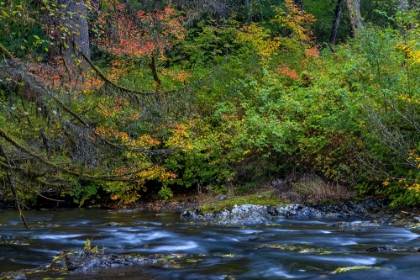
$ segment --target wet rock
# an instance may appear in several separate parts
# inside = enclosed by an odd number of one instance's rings
[[[197,209],[190,211],[184,211],[181,216],[182,218],[200,221],[205,221],[212,224],[225,225],[240,225],[261,224],[270,223],[270,219],[278,217],[287,218],[303,218],[322,217],[319,211],[318,211],[313,208],[298,204],[292,204],[279,207],[259,205],[254,205],[246,204],[244,205],[235,205],[232,210],[225,210],[217,213],[203,214]]]
[[[189,219],[197,221],[203,221],[208,222],[212,224],[225,225],[240,225],[257,224],[261,224],[266,223],[273,214],[277,213],[277,210],[273,210],[273,209],[266,206],[245,204],[246,205],[235,205],[232,210],[226,210],[216,213],[209,213],[203,214],[197,209],[189,211],[184,211],[180,216],[185,219]]]
[[[372,252],[389,251],[397,251],[397,248],[396,247],[391,245],[392,246],[388,245],[383,245],[385,246],[378,246],[370,248],[369,248],[365,251]]]
[[[410,224],[410,221],[408,219],[394,218],[392,222],[390,222],[390,225],[395,226],[406,226]]]
[[[198,218],[199,220],[201,216],[202,217],[199,210],[197,209],[193,209],[195,210],[186,210],[181,214],[181,218],[197,220]]]
[[[222,197],[221,195],[217,201],[220,202],[226,200],[228,197],[226,195],[222,195]]]
[[[350,230],[348,231],[357,230],[361,230],[362,228],[371,227],[380,227],[381,225],[377,223],[369,221],[357,221],[349,222],[341,221],[336,223],[332,226],[340,228],[342,230]]]
[[[353,202],[350,202],[351,205],[353,209],[353,212],[359,215],[363,216],[363,215],[367,214],[367,211],[365,207],[361,204],[357,204]]]
[[[377,209],[379,209],[379,205],[378,202],[372,199],[368,199],[362,203],[365,208],[370,210],[371,211]]]
[[[316,204],[311,205],[297,204],[291,204],[280,206],[248,205],[235,205],[232,210],[225,210],[220,212],[203,214],[197,209],[184,211],[181,215],[182,218],[197,221],[201,221],[212,224],[225,225],[240,225],[263,224],[270,223],[273,218],[317,219],[334,219],[365,218],[370,211],[378,211],[383,208],[383,204],[370,199],[361,203],[349,202],[338,205],[328,205],[320,206]],[[377,226],[376,222],[369,226]],[[358,227],[369,225],[366,223]]]
[[[390,222],[390,218],[385,216],[383,217],[379,217],[375,219],[373,219],[374,224],[375,223],[382,224],[388,223]]]
[[[24,246],[29,245],[29,238],[21,235],[17,236],[1,235],[0,236],[0,244],[17,245],[19,245]]]
[[[67,271],[67,266],[65,253],[63,252],[56,256],[55,255],[50,266],[50,270],[55,271]]]
[[[4,277],[0,279],[5,279],[22,280],[27,279],[25,273],[21,272],[12,272],[8,273],[1,274],[0,277]]]
[[[276,208],[271,206],[267,206],[267,214],[270,216],[274,217],[279,216],[279,212]]]
[[[172,256],[154,255],[146,257],[135,255],[107,254],[101,254],[91,251],[81,250],[62,252],[58,255],[54,257],[50,265],[44,267],[40,267],[35,270],[40,271],[44,271],[48,270],[53,271],[57,271],[71,273],[77,273],[95,271],[106,268],[113,268],[129,266],[133,266],[151,264],[160,264],[167,267],[171,267],[172,263],[169,261]]]

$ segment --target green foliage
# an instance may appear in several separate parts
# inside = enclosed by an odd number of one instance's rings
[[[199,69],[203,67],[207,68],[208,64],[218,62],[217,59],[229,55],[242,55],[242,44],[241,44],[235,40],[236,34],[240,24],[234,20],[225,20],[220,24],[212,20],[207,20],[203,19],[191,28],[187,29],[186,39],[177,47],[179,52],[187,58],[180,63],[187,64],[187,66]]]
[[[19,195],[28,202],[48,188],[57,189],[63,196],[69,195],[80,205],[104,192],[120,204],[137,201],[148,182],[160,182],[159,196],[166,200],[179,190],[192,187],[217,193],[240,194],[252,191],[262,183],[294,173],[316,174],[323,180],[342,185],[357,187],[360,193],[381,195],[392,200],[393,205],[400,207],[419,204],[420,104],[420,38],[418,10],[397,11],[396,1],[363,1],[365,26],[356,40],[348,40],[350,27],[344,11],[340,31],[341,41],[349,42],[334,47],[335,52],[320,48],[316,42],[325,42],[330,32],[334,4],[318,0],[305,3],[305,13],[298,9],[291,0],[279,1],[252,1],[245,9],[239,1],[231,1],[228,12],[211,11],[184,4],[197,14],[191,15],[159,1],[152,3],[105,1],[90,11],[97,62],[101,69],[77,58],[69,60],[58,51],[68,43],[45,35],[44,28],[51,27],[50,21],[67,19],[53,3],[38,10],[31,1],[1,3],[0,24],[5,27],[0,33],[1,43],[27,67],[13,68],[2,61],[0,77],[0,145],[12,160]],[[7,180],[11,163],[1,154],[0,178]],[[294,188],[306,196],[312,187],[301,184]],[[43,62],[46,48],[50,48],[49,59],[49,63]],[[59,31],[68,35],[69,30],[64,26]]]
[[[167,200],[173,196],[173,193],[171,189],[167,186],[163,186],[158,193],[159,196],[165,200]]]
[[[316,18],[316,22],[313,24],[312,29],[317,42],[321,44],[330,41],[330,37],[335,9],[336,9],[337,1],[311,0],[313,4],[309,5],[305,5],[305,12],[311,14]],[[347,12],[344,3],[342,3],[342,8],[343,10],[338,31],[338,36],[337,41],[346,41],[351,31],[350,28],[350,24],[346,12]]]
[[[82,184],[78,181],[71,178],[67,178],[71,181],[70,186],[67,190],[63,188],[62,195],[63,196],[68,195],[72,197],[73,197],[73,202],[78,204],[80,208],[84,205],[85,201],[90,199],[97,194],[100,189],[100,185],[98,183],[94,182],[86,182]]]
[[[354,43],[355,49],[349,56],[348,67],[352,78],[347,80],[355,91],[354,95],[353,108],[360,112],[360,139],[364,149],[357,154],[361,164],[368,167],[367,172],[372,181],[376,180],[379,182],[373,187],[374,193],[390,198],[394,207],[413,206],[419,203],[417,191],[418,173],[417,150],[416,146],[420,139],[419,129],[416,125],[420,118],[417,101],[419,97],[419,82],[417,78],[411,79],[419,69],[416,61],[418,44],[418,30],[410,28],[403,32],[390,29],[367,28],[362,34],[360,40]],[[398,20],[403,22],[401,29],[410,22],[409,26],[418,26],[417,19],[413,19],[408,12],[408,21]],[[364,184],[363,191],[369,190],[368,184]]]
[[[0,3],[0,25],[2,29],[0,33],[0,41],[7,47],[9,51],[20,57],[24,57],[26,55],[30,55],[36,58],[45,56],[45,49],[49,46],[48,41],[43,33],[42,28],[37,24],[36,19],[39,15],[39,14],[35,7],[35,4],[30,1],[5,1]]]
[[[92,240],[91,239],[87,239],[84,244],[84,251],[87,253],[92,253],[96,255],[99,254],[99,250],[97,246],[93,247],[92,248],[91,242]]]
[[[331,274],[337,274],[344,273],[349,271],[358,270],[365,270],[372,269],[372,267],[370,266],[355,266],[351,267],[340,267],[331,272]]]

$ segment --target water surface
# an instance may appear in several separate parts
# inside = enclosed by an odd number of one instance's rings
[[[139,212],[124,212],[90,209],[75,209],[77,210],[43,211],[26,213],[27,221],[34,229],[26,230],[21,224],[16,211],[0,211],[0,235],[23,235],[29,237],[30,246],[0,245],[0,272],[29,268],[48,263],[52,257],[62,251],[82,248],[87,239],[91,239],[94,246],[107,253],[131,253],[146,256],[152,254],[180,254],[187,257],[173,260],[179,268],[164,268],[152,265],[137,267],[108,269],[87,274],[82,278],[93,279],[340,279],[420,279],[420,254],[415,251],[420,245],[420,230],[384,225],[354,229],[343,229],[334,225],[339,221],[331,221],[276,219],[273,225],[266,225],[243,227],[232,227],[199,225],[180,219],[179,213],[166,213],[162,214]],[[369,247],[388,245],[397,247],[398,251],[384,252],[367,252]],[[334,275],[329,273],[340,267],[359,267],[364,265],[369,268]],[[80,275],[62,275],[50,273],[41,277],[63,277],[67,279],[80,279]]]

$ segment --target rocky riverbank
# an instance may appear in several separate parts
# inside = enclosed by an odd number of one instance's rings
[[[396,212],[388,211],[387,205],[383,202],[369,199],[358,203],[350,201],[339,205],[326,205],[322,206],[315,204],[311,205],[297,204],[290,204],[279,206],[253,205],[252,204],[234,205],[230,211],[226,209],[218,212],[204,213],[199,209],[187,210],[180,215],[183,219],[217,225],[234,226],[265,224],[271,224],[275,218],[319,219],[356,219],[371,220],[377,223],[391,222],[400,223],[416,223],[420,222],[420,215],[404,212]]]

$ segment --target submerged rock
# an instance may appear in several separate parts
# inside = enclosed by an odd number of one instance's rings
[[[15,245],[29,245],[29,238],[24,236],[19,235],[19,236],[0,235],[0,244]]]
[[[368,221],[353,221],[351,222],[341,221],[332,225],[332,226],[340,228],[342,230],[361,230],[362,228],[371,227],[380,227],[381,225],[380,223]]]
[[[365,251],[372,252],[389,251],[397,251],[397,248],[395,246],[389,245],[385,245],[383,246],[378,246],[370,248],[369,248]]]

